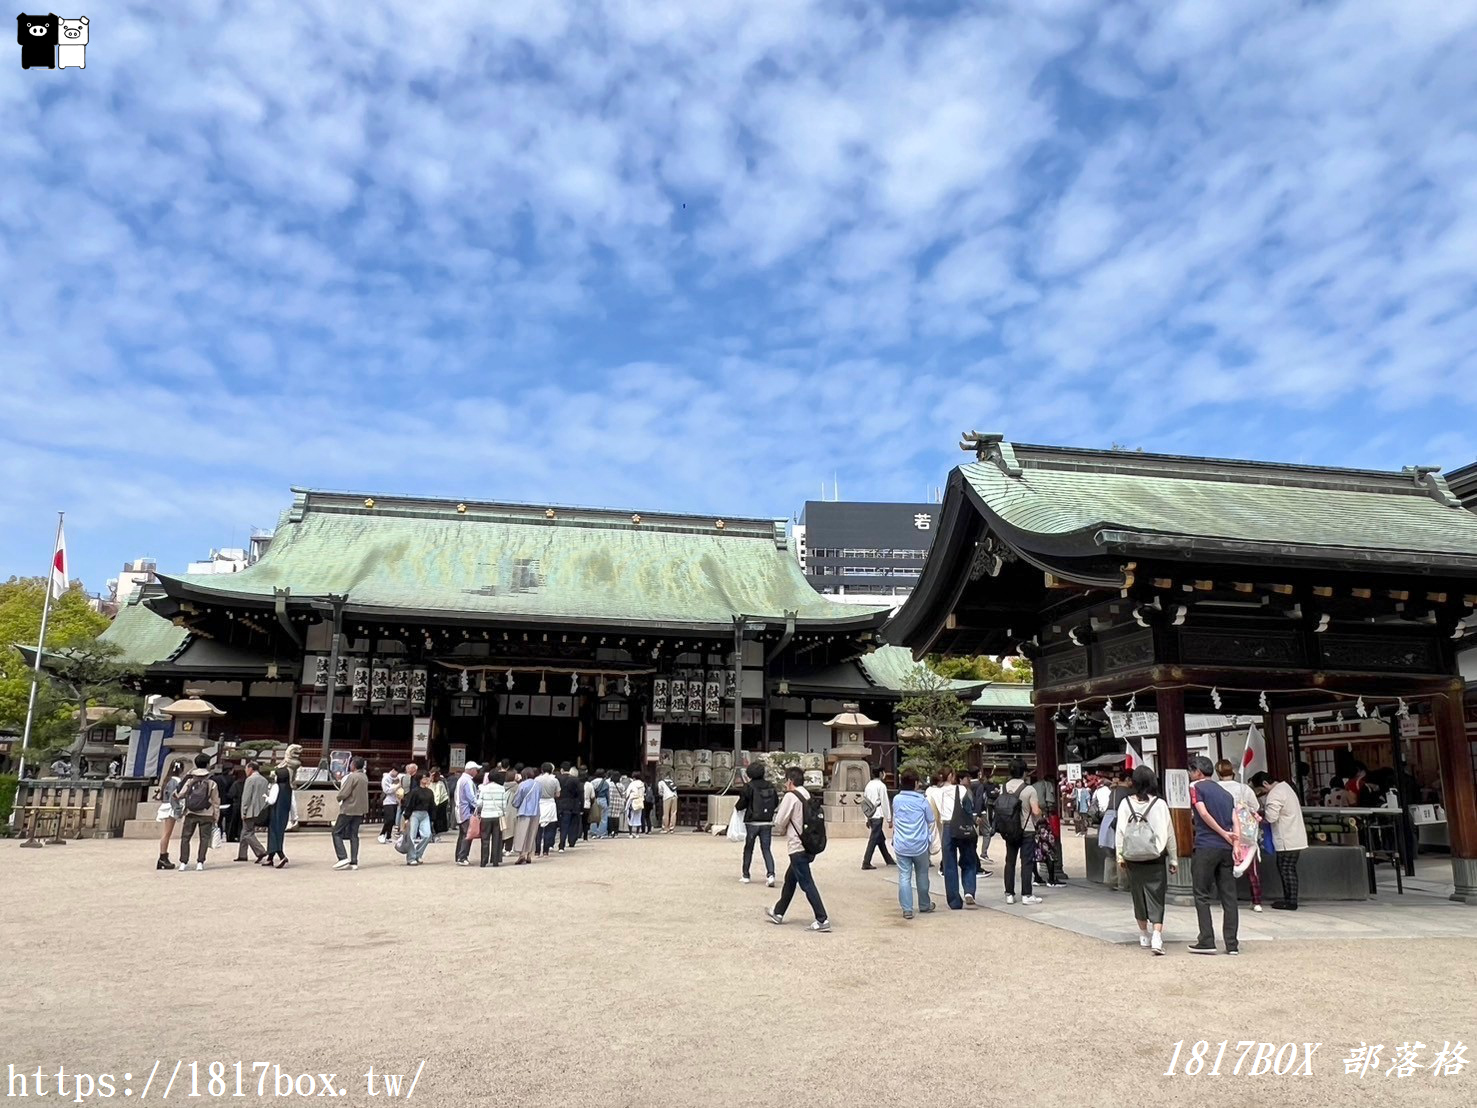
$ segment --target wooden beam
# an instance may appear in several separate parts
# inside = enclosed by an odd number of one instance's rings
[[[1198,591],[1212,591],[1214,588],[1214,581],[1202,579],[1198,579],[1193,582],[1194,589]]]
[[[1385,592],[1390,599],[1401,602],[1406,602],[1410,596],[1409,590],[1398,590],[1392,589]]]
[[[1331,586],[1314,586],[1312,589],[1313,595],[1322,598],[1332,598],[1334,590]]]
[[[1271,592],[1280,595],[1292,595],[1294,591],[1294,586],[1290,584],[1282,584],[1272,584],[1268,586]]]
[[[1433,603],[1444,604],[1447,600],[1447,593],[1443,592],[1426,592],[1426,600]]]
[[[1163,589],[1167,590],[1174,588],[1174,582],[1172,578],[1160,577],[1153,578],[1153,586],[1157,589]]]
[[[1354,587],[1350,589],[1350,596],[1359,599],[1369,599],[1373,596],[1371,588]]]
[[[1248,594],[1254,591],[1254,585],[1249,582],[1232,582],[1233,590],[1239,593]]]

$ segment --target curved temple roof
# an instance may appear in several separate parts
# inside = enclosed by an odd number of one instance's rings
[[[290,588],[292,600],[346,594],[348,612],[373,617],[447,616],[474,620],[730,630],[735,614],[782,622],[787,611],[797,612],[797,623],[847,630],[879,627],[887,611],[837,604],[817,595],[785,548],[783,525],[774,521],[616,512],[294,490],[296,497],[265,556],[238,574],[160,577],[172,601],[271,606],[276,588]]]

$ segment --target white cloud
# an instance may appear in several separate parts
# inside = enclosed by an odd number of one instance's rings
[[[515,0],[495,5],[188,0],[163,21],[145,4],[120,5],[94,33],[87,71],[0,71],[8,188],[0,192],[0,515],[28,522],[0,539],[0,573],[45,539],[43,514],[58,501],[84,506],[98,536],[209,546],[240,510],[265,523],[291,483],[785,513],[835,469],[850,493],[909,497],[942,480],[966,424],[1040,441],[1106,442],[1271,456],[1294,446],[1316,460],[1409,460],[1400,432],[1457,454],[1477,452],[1469,418],[1477,317],[1470,262],[1477,244],[1477,89],[1467,59],[1477,45],[1477,8],[1354,1],[1312,6],[1026,2],[948,16],[794,0],[580,4]],[[1348,413],[1372,410],[1389,426],[1373,437]]]

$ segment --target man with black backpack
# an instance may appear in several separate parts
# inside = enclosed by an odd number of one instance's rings
[[[774,828],[786,836],[790,864],[784,882],[780,899],[772,909],[766,909],[766,917],[774,924],[781,925],[797,887],[804,891],[815,916],[815,921],[808,927],[808,931],[826,933],[832,930],[811,872],[811,862],[826,848],[826,831],[823,808],[819,799],[813,799],[803,786],[804,772],[793,766],[786,770],[785,793],[774,818]]]
[[[1007,904],[1015,904],[1015,883],[1017,859],[1019,864],[1022,905],[1041,904],[1041,898],[1032,894],[1031,875],[1035,860],[1034,853],[1036,821],[1044,816],[1037,794],[1027,783],[1025,761],[1018,758],[1012,761],[1010,768],[1011,778],[1001,790],[994,807],[993,824],[996,832],[1006,844],[1004,880]]]
[[[210,756],[202,752],[195,756],[195,768],[182,782],[177,793],[183,802],[183,816],[178,871],[182,872],[187,869],[191,836],[198,832],[199,840],[196,869],[203,870],[219,812],[219,795],[217,785],[209,770]]]
[[[766,779],[764,763],[756,760],[747,767],[748,780],[742,787],[735,807],[744,813],[746,836],[742,864],[741,883],[750,883],[750,872],[755,842],[759,841],[766,868],[766,886],[772,888],[775,884],[775,865],[771,848],[771,840],[774,827],[773,822],[779,803],[778,793],[774,785]]]

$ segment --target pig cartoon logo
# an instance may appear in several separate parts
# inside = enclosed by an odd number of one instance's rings
[[[19,14],[17,18],[17,40],[21,48],[21,61],[23,69],[36,68],[55,69],[55,49],[58,42],[58,19],[54,14],[40,15]]]
[[[75,18],[60,18],[59,25],[57,67],[61,69],[72,67],[85,68],[85,54],[88,41],[89,21],[86,16]]]

